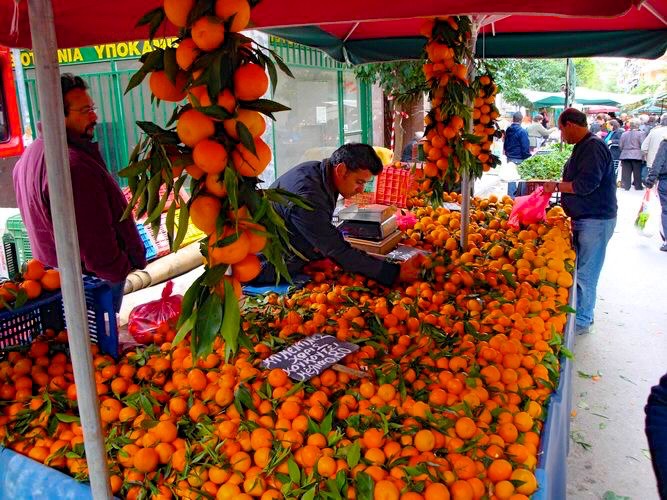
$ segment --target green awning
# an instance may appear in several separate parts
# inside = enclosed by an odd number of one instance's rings
[[[506,33],[477,38],[476,56],[490,58],[533,58],[600,57],[657,58],[667,51],[667,29],[661,30],[644,30],[581,32],[511,33]],[[422,37],[378,38],[343,41],[315,26],[297,28],[269,29],[264,31],[284,39],[321,49],[336,60],[353,64],[421,58],[426,39]]]

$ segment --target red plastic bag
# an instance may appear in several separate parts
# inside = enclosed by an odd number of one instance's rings
[[[515,197],[513,208],[508,221],[509,226],[515,229],[519,228],[521,224],[526,225],[543,221],[546,215],[546,209],[550,201],[551,194],[543,192],[543,187],[539,186],[530,194],[526,196]]]
[[[160,343],[170,340],[168,337],[169,332],[174,332],[181,310],[183,296],[179,295],[171,295],[173,290],[173,281],[168,281],[163,289],[161,298],[135,307],[130,313],[128,321],[128,331],[136,341],[141,344]]]

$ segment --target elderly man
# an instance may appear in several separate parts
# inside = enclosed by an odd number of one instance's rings
[[[661,115],[659,122],[648,134],[641,144],[641,150],[645,157],[647,169],[650,169],[653,164],[655,158],[662,141],[667,138],[667,112]]]
[[[575,145],[570,158],[565,165],[561,182],[550,182],[545,184],[545,192],[561,191],[562,195],[562,205],[564,210],[573,220],[574,243],[577,256],[577,283],[576,334],[588,333],[593,325],[597,283],[604,261],[607,244],[613,233],[616,223],[617,208],[615,175],[610,151],[602,140],[588,130],[586,115],[580,111],[570,107],[559,116],[559,126],[564,142]]]

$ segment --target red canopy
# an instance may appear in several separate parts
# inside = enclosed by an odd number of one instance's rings
[[[417,35],[421,18],[457,14],[492,15],[487,21],[497,21],[484,29],[488,32],[508,32],[581,30],[590,31],[627,29],[638,30],[662,29],[666,27],[650,10],[667,20],[667,0],[646,0],[640,9],[633,7],[638,0],[493,0],[424,0],[407,2],[396,0],[338,0],[334,2],[314,2],[310,0],[263,0],[253,11],[252,21],[257,28],[273,28],[303,26],[315,26],[341,40],[396,37]],[[136,21],[146,12],[160,5],[161,0],[100,0],[93,2],[86,0],[52,0],[59,48],[74,47],[146,38],[146,27],[135,28]],[[0,0],[0,44],[12,47],[31,48],[30,32],[26,1]],[[157,35],[173,35],[177,31],[173,27],[164,29]],[[569,16],[584,17],[589,19],[573,19]],[[621,21],[613,18],[626,14]]]

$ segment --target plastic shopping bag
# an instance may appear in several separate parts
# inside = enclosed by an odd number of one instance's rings
[[[532,193],[526,196],[515,197],[513,208],[508,221],[509,226],[515,229],[519,228],[521,224],[526,225],[543,221],[545,219],[546,211],[551,195],[543,192],[543,186],[538,186]]]
[[[637,216],[635,220],[635,225],[639,230],[644,230],[649,217],[649,206],[651,189],[646,189]]]
[[[160,343],[170,340],[168,337],[169,332],[174,332],[181,310],[183,296],[179,295],[172,295],[173,287],[173,281],[168,281],[163,289],[161,298],[135,307],[130,313],[128,321],[128,331],[136,341],[141,344]]]

